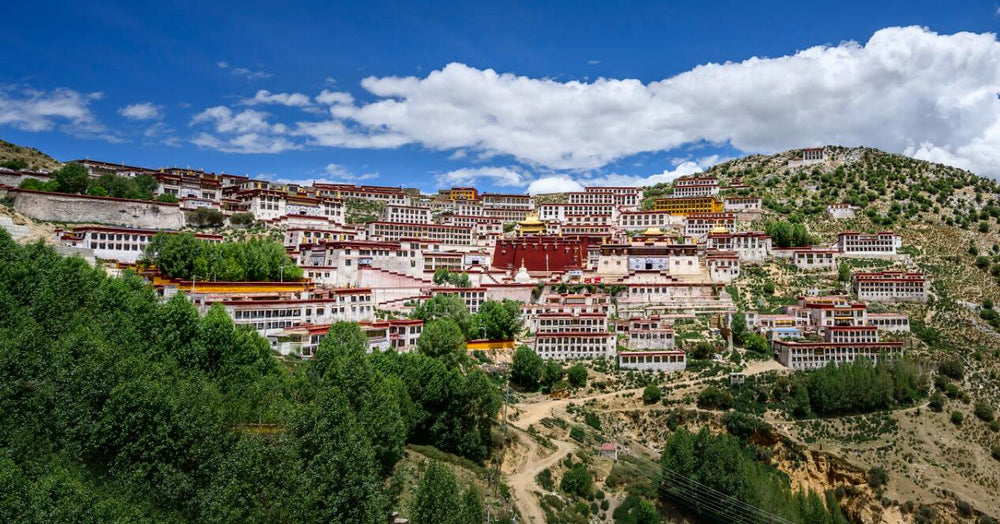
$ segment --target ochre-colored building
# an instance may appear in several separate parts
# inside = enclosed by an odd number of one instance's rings
[[[472,201],[478,199],[478,191],[473,187],[454,187],[449,190],[449,197],[451,201],[460,200],[465,200]]]
[[[654,206],[654,211],[666,211],[673,215],[678,215],[685,216],[691,213],[722,213],[724,205],[722,201],[713,196],[697,196],[695,197],[671,197],[661,198],[656,200]]]

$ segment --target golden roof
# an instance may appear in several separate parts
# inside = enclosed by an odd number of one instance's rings
[[[720,226],[713,227],[710,232],[713,233],[727,233],[729,232],[728,228],[725,227],[720,225]]]
[[[661,236],[664,234],[659,227],[651,227],[649,228],[643,232],[643,236]]]
[[[530,215],[525,218],[525,220],[519,222],[520,225],[543,225],[543,224],[536,215]]]

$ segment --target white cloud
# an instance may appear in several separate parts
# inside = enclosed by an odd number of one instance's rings
[[[271,77],[272,75],[263,71],[257,71],[244,67],[235,67],[225,61],[218,61],[217,66],[221,69],[228,70],[232,75],[241,77],[247,80],[252,80],[265,79]]]
[[[152,103],[147,102],[141,103],[131,104],[119,109],[119,114],[131,120],[153,120],[158,119],[162,116],[160,107]]]
[[[302,147],[284,136],[289,131],[284,124],[269,124],[268,113],[250,109],[234,113],[230,108],[223,106],[214,106],[203,111],[192,118],[191,125],[210,125],[217,135],[202,132],[192,140],[195,145],[224,152],[243,153],[277,153]]]
[[[59,88],[48,91],[31,89],[8,89],[0,88],[0,126],[7,125],[24,131],[35,132],[57,129],[68,134],[84,138],[98,138],[118,143],[121,139],[107,131],[106,127],[100,123],[90,106],[92,102],[103,98],[103,92],[82,93],[71,89]]]
[[[486,181],[493,186],[506,187],[524,187],[532,178],[530,174],[516,167],[478,167],[476,168],[464,168],[451,171],[435,177],[439,187],[447,187],[467,185],[473,185],[479,182]]]
[[[337,181],[344,182],[349,182],[367,180],[376,178],[380,175],[375,172],[356,174],[349,169],[342,165],[333,163],[329,163],[324,169],[325,173]]]
[[[528,187],[527,192],[532,195],[553,193],[578,192],[583,190],[583,185],[566,175],[554,175],[540,178],[530,183]]]
[[[599,79],[589,82],[555,80],[498,73],[454,63],[421,77],[367,77],[361,84],[377,100],[334,106],[327,122],[299,122],[295,128],[317,146],[387,148],[413,143],[434,150],[466,149],[486,156],[507,155],[526,164],[561,170],[588,170],[637,153],[662,151],[697,142],[728,143],[741,151],[768,152],[822,144],[867,145],[892,151],[930,154],[960,162],[984,175],[1000,176],[1000,155],[995,129],[1000,121],[1000,105],[995,94],[1000,83],[1000,43],[993,34],[960,33],[943,36],[920,27],[880,29],[864,45],[854,42],[809,48],[787,56],[703,65],[664,80],[647,83],[632,79]]]
[[[601,63],[601,61],[596,59],[592,59],[587,61],[587,64],[592,65],[596,65]]]
[[[336,91],[332,91],[324,89],[316,98],[316,101],[321,104],[328,105],[349,105],[353,103],[353,98],[349,93]]]
[[[241,104],[251,106],[265,104],[271,104],[292,107],[307,107],[311,105],[311,101],[309,96],[299,93],[271,93],[270,91],[261,89],[257,91],[253,98],[247,98],[241,101]]]

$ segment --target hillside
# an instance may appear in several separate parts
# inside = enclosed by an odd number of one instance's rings
[[[785,424],[789,435],[803,443],[838,454],[860,468],[884,467],[895,480],[883,496],[901,503],[907,500],[937,505],[937,513],[955,515],[966,501],[991,514],[1000,510],[992,493],[1000,484],[1000,463],[992,457],[1000,445],[1000,425],[974,413],[977,403],[995,407],[1000,401],[1000,334],[993,306],[1000,297],[1000,185],[962,170],[867,148],[827,147],[827,162],[804,167],[788,168],[788,161],[798,157],[797,151],[735,159],[709,169],[706,174],[719,177],[722,185],[738,186],[727,193],[761,195],[765,208],[762,222],[745,226],[758,229],[775,220],[802,223],[822,242],[835,242],[838,232],[849,230],[868,232],[891,230],[903,236],[904,260],[895,263],[877,260],[850,260],[849,269],[917,269],[924,272],[932,283],[927,305],[871,305],[872,312],[899,311],[909,314],[914,335],[905,337],[908,354],[927,370],[936,371],[935,387],[949,398],[940,408],[897,412],[880,419],[884,424],[864,427],[876,420],[843,418]],[[844,292],[847,286],[833,274],[800,273],[786,263],[770,262],[759,269],[749,268],[730,289],[745,308],[775,309],[812,290],[822,293]],[[835,220],[826,212],[826,204],[846,202],[858,208],[855,218]],[[776,284],[774,294],[761,292],[765,282]],[[945,363],[955,366],[958,372],[944,371]],[[962,414],[963,420],[947,416],[953,412]]]
[[[61,167],[61,163],[37,149],[21,146],[0,140],[0,166],[10,162],[23,162],[26,169],[50,171]]]

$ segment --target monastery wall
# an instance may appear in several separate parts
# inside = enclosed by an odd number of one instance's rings
[[[184,213],[177,204],[146,201],[18,190],[10,192],[14,195],[14,208],[19,212],[34,219],[44,221],[78,223],[95,223],[128,227],[158,229],[180,229],[184,224]]]

